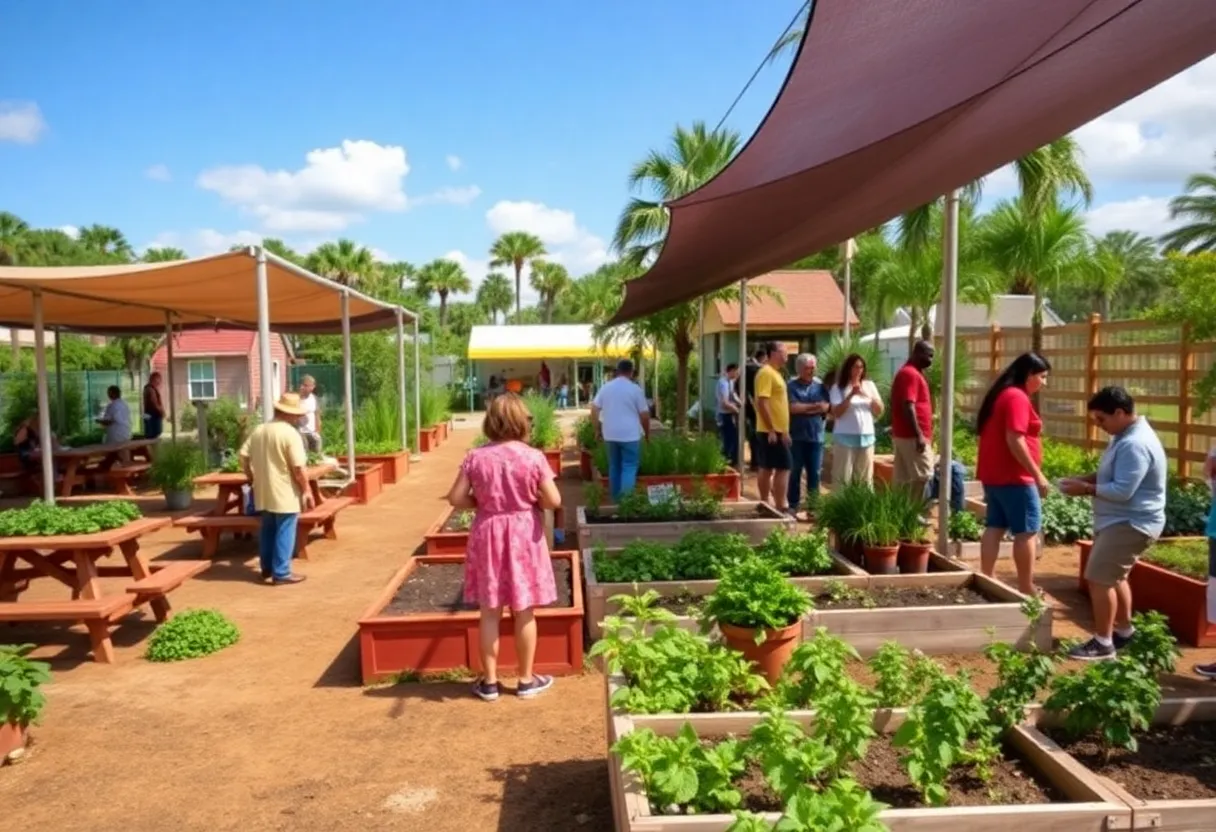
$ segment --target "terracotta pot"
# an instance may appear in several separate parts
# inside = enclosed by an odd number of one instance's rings
[[[899,544],[887,546],[864,546],[864,567],[870,574],[897,574],[898,568]]]
[[[25,747],[26,741],[26,729],[14,722],[0,722],[0,765],[11,751]]]
[[[743,628],[719,622],[718,627],[727,645],[731,648],[740,651],[746,659],[756,664],[758,672],[772,684],[776,684],[784,667],[801,640],[802,622],[797,621],[784,628],[767,630],[765,640],[759,646],[755,640],[756,630],[752,628]]]
[[[583,481],[592,481],[594,477],[591,454],[585,449],[580,448],[580,476]]]
[[[843,557],[850,561],[859,565],[862,563],[863,553],[863,547],[859,542],[855,541],[846,540],[840,536],[833,533],[838,553]]]
[[[927,542],[919,542],[901,541],[898,550],[898,561],[899,571],[904,574],[918,574],[927,572],[930,555],[932,548],[932,544]]]

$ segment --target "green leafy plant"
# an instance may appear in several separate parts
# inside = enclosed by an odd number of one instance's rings
[[[46,699],[40,688],[51,680],[50,665],[45,662],[30,659],[29,654],[35,649],[33,644],[0,645],[0,724],[7,722],[23,727],[37,722],[46,704]]]
[[[1072,543],[1078,540],[1092,537],[1092,509],[1089,500],[1065,496],[1056,491],[1051,491],[1042,501],[1042,530],[1046,542],[1054,544],[1059,543]]]
[[[867,664],[876,677],[875,689],[880,707],[889,708],[905,707],[915,701],[922,695],[929,678],[925,675],[922,664],[937,665],[918,651],[909,651],[896,641],[888,641],[881,645]]]
[[[730,739],[708,746],[702,744],[691,724],[686,723],[675,737],[659,737],[648,727],[631,731],[620,738],[612,747],[612,751],[620,756],[623,769],[637,774],[644,784],[653,807],[661,813],[669,807],[686,807],[690,813],[706,813],[732,811],[742,804],[742,795],[733,783],[745,771],[746,763],[740,741]]]
[[[766,704],[763,718],[751,729],[745,748],[748,757],[756,761],[764,775],[765,781],[782,800],[789,800],[796,791],[808,782],[816,782],[825,776],[833,762],[833,755],[822,739],[809,736],[798,723],[789,717],[782,708],[771,702]]]
[[[1045,477],[1052,481],[1062,478],[1075,477],[1096,471],[1099,459],[1097,455],[1071,444],[1044,437],[1041,443],[1042,453],[1042,462],[1040,467]]]
[[[35,499],[27,508],[0,511],[0,537],[49,536],[94,534],[123,526],[141,517],[141,512],[135,504],[124,500],[106,501],[79,507],[51,505]]]
[[[240,633],[236,626],[218,611],[209,609],[196,609],[183,612],[158,626],[149,638],[146,659],[155,662],[168,662],[208,656],[239,641]]]
[[[605,488],[600,484],[592,481],[584,486],[583,502],[584,502],[586,515],[589,517],[597,517],[601,508],[605,494]]]
[[[817,519],[820,526],[829,530],[835,535],[839,543],[856,543],[860,541],[859,534],[861,526],[874,503],[876,496],[873,489],[861,482],[851,482],[843,484],[836,484],[828,495],[824,496],[819,506]]]
[[[558,421],[555,401],[551,398],[534,393],[527,393],[523,399],[531,417],[531,430],[529,443],[532,447],[543,450],[551,450],[562,446],[562,434]]]
[[[913,543],[929,543],[928,524],[924,518],[927,511],[927,504],[923,499],[914,495],[908,488],[892,487],[884,498],[890,502],[890,509],[898,519],[899,531],[899,541]]]
[[[723,509],[721,495],[705,487],[703,483],[694,483],[692,496],[674,491],[652,500],[646,490],[638,489],[622,494],[618,500],[616,508],[616,519],[628,522],[667,522],[677,520],[710,520],[721,516]]]
[[[242,473],[242,464],[239,455],[234,451],[229,451],[224,457],[219,469],[220,473]]]
[[[991,722],[1001,731],[1007,730],[1022,721],[1026,708],[1050,682],[1055,669],[1055,662],[1053,656],[1035,651],[1023,653],[1008,643],[995,642],[985,647],[984,654],[997,665],[998,682],[985,697],[985,705]]]
[[[1211,506],[1211,491],[1206,483],[1182,480],[1172,476],[1167,487],[1164,536],[1178,536],[1201,535],[1205,533],[1207,519]]]
[[[1177,658],[1181,656],[1176,639],[1171,632],[1167,617],[1158,611],[1147,611],[1132,616],[1132,623],[1135,629],[1135,636],[1129,644],[1120,651],[1121,656],[1140,665],[1149,673],[1154,675],[1174,672]]]
[[[148,471],[148,481],[155,487],[165,491],[194,491],[194,478],[204,473],[207,468],[200,448],[195,442],[181,440],[159,443]]]
[[[1146,561],[1194,579],[1204,581],[1208,580],[1209,564],[1208,541],[1196,541],[1160,542],[1153,545],[1142,558]]]
[[[728,466],[722,455],[717,437],[711,434],[690,436],[681,434],[659,434],[651,437],[641,448],[638,472],[639,476],[702,476],[723,473]],[[608,470],[607,446],[601,444],[585,447],[592,448],[595,467],[603,476]]]
[[[956,541],[971,542],[979,541],[982,535],[983,528],[979,520],[969,511],[951,512],[949,519],[949,538]]]
[[[575,422],[574,429],[574,434],[578,447],[590,451],[596,448],[599,443],[598,442],[595,423],[588,417],[581,417]]]
[[[861,519],[860,525],[856,529],[856,537],[865,547],[888,547],[899,543],[905,527],[907,509],[910,498],[904,489],[887,488],[877,490],[868,509]]]
[[[1116,746],[1135,751],[1138,745],[1135,733],[1147,729],[1162,698],[1161,689],[1154,675],[1137,661],[1121,656],[1113,660],[1091,663],[1080,672],[1072,672],[1056,676],[1051,685],[1051,693],[1044,704],[1046,709],[1064,714],[1064,730],[1074,738],[1096,733],[1105,745],[1108,759]]]
[[[445,525],[445,530],[450,531],[461,532],[469,530],[475,518],[475,512],[472,510],[460,510],[451,513]]]
[[[737,627],[757,630],[757,643],[762,643],[766,630],[785,628],[797,621],[812,608],[811,598],[805,591],[791,583],[771,564],[753,555],[724,570],[714,593],[707,597],[704,609],[707,619]]]
[[[816,629],[814,637],[805,641],[796,648],[784,668],[777,689],[778,698],[792,707],[802,708],[814,706],[824,693],[838,685],[846,676],[846,669],[849,664],[860,660],[858,653],[851,645],[821,627]]]
[[[810,576],[828,574],[834,570],[826,532],[818,529],[802,534],[791,534],[785,527],[777,527],[771,531],[756,549],[757,555],[772,564],[782,573],[797,576]]]
[[[354,416],[357,455],[389,454],[402,451],[400,403],[394,391],[384,390],[376,395],[367,397],[362,400]],[[343,428],[343,435],[336,448],[342,455],[346,453],[344,429],[345,419],[339,420]],[[413,442],[411,433],[407,439]],[[407,406],[407,421],[410,415]]]
[[[419,401],[419,408],[421,412],[421,427],[430,428],[450,418],[449,397],[445,389],[432,385],[423,385],[420,392]]]
[[[886,832],[889,827],[878,818],[887,805],[875,800],[867,790],[850,778],[839,778],[822,789],[801,788],[789,799],[782,817],[774,828],[776,832],[822,832],[826,830],[836,830],[852,832]]]
[[[208,404],[206,412],[206,424],[210,448],[240,448],[250,430],[250,415],[235,398],[225,396],[216,399]]]

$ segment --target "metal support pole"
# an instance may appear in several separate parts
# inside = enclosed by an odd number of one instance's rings
[[[408,426],[406,388],[406,368],[404,350],[404,311],[399,307],[396,312],[396,323],[398,370],[398,401],[400,421],[400,438],[402,451],[408,449]]]
[[[849,340],[851,327],[850,313],[851,305],[851,264],[856,248],[853,238],[848,238],[841,246],[841,254],[844,260],[843,279],[843,295],[844,301],[842,331],[845,340]]]
[[[174,349],[173,340],[172,313],[166,311],[166,341],[167,379],[169,398],[169,412],[171,435],[172,440],[176,443],[178,421],[177,417]]]
[[[940,407],[939,515],[938,550],[945,555],[949,553],[949,528],[951,493],[951,478],[954,408],[954,388],[958,255],[959,194],[955,189],[946,196],[943,241],[943,279],[941,297],[941,307],[943,316],[942,393]]]
[[[740,321],[738,353],[740,397],[743,406],[740,410],[737,421],[738,437],[738,456],[741,493],[746,480],[747,463],[745,451],[747,447],[746,418],[747,392],[746,387],[747,351],[747,316],[748,282],[746,278],[740,281]]]
[[[39,420],[40,459],[44,501],[49,504],[55,504],[54,450],[56,444],[51,440],[52,434],[47,377],[47,367],[45,345],[45,333],[41,290],[35,289],[32,293],[32,300],[34,324],[36,386]]]
[[[56,404],[56,422],[58,426],[58,432],[60,436],[66,438],[69,433],[66,426],[66,415],[63,379],[61,347],[61,332],[53,327],[52,331],[56,337],[55,352],[55,366],[57,399]],[[86,407],[90,400],[86,396]],[[92,425],[91,419],[88,424]]]
[[[413,323],[414,377],[414,450],[410,460],[416,461],[421,459],[420,445],[421,423],[421,404],[420,400],[421,388],[420,339],[418,319],[414,316]]]
[[[348,479],[353,481],[356,468],[353,393],[353,376],[351,356],[351,337],[349,303],[349,294],[344,290],[340,296],[343,373],[344,409]]]
[[[576,409],[580,408],[579,397],[579,365],[577,357],[573,362],[573,379],[572,384],[574,407]]]
[[[704,330],[705,300],[702,296],[699,300],[697,355],[698,363],[698,430],[704,433],[705,396],[706,389],[705,384],[706,353],[704,341],[705,335]]]
[[[270,341],[268,270],[265,249],[261,246],[256,246],[256,285],[260,372],[263,422],[268,424],[274,417],[274,383]]]

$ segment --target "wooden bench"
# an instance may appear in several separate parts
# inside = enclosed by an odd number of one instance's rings
[[[183,527],[189,532],[198,532],[203,536],[203,557],[214,557],[218,549],[220,538],[223,533],[256,533],[261,527],[260,517],[255,515],[226,514],[222,515],[193,515],[176,520],[174,525]],[[338,512],[355,502],[354,497],[338,497],[325,500],[311,510],[300,514],[298,518],[294,557],[308,560],[307,543],[311,532],[318,527],[322,529],[325,539],[337,539],[335,523]]]
[[[136,581],[125,588],[126,592],[140,596],[136,601],[137,605],[142,603],[141,598],[164,595],[177,588],[187,580],[211,567],[212,561],[196,560],[185,560],[152,565],[153,572],[149,577]]]
[[[18,602],[0,602],[0,621],[14,622],[37,621],[60,621],[68,623],[82,622],[87,626],[96,661],[111,664],[114,660],[113,646],[109,630],[112,623],[133,610],[135,603],[129,595],[111,595],[96,599],[82,599],[62,601]]]
[[[0,496],[20,496],[27,492],[28,486],[28,476],[24,471],[0,472]]]
[[[98,472],[97,476],[106,478],[110,484],[115,493],[124,496],[133,496],[134,492],[131,486],[131,482],[146,475],[150,467],[150,463],[133,463],[126,465],[117,465],[106,470]]]

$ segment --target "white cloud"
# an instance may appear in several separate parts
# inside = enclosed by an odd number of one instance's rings
[[[276,232],[329,232],[341,230],[363,219],[367,213],[379,211],[403,211],[408,203],[404,189],[404,180],[409,171],[405,147],[364,140],[344,140],[340,147],[317,149],[307,153],[305,166],[297,171],[279,170],[269,171],[257,165],[222,166],[201,172],[197,181],[200,187],[214,192],[249,215],[259,218],[266,229]]]
[[[573,212],[549,207],[541,203],[525,201],[504,201],[497,203],[487,211],[486,218],[490,230],[497,236],[510,231],[526,231],[540,238],[549,252],[548,259],[564,264],[574,276],[593,269],[609,260],[607,245],[603,239],[578,224],[576,216]]]
[[[147,178],[159,182],[167,182],[171,181],[171,173],[168,167],[162,163],[157,163],[147,168],[144,173]]]
[[[189,231],[167,231],[159,234],[145,246],[144,251],[148,248],[174,247],[183,249],[189,256],[194,257],[225,252],[235,245],[256,245],[261,243],[264,235],[248,230],[225,233],[210,229],[198,229]]]
[[[1089,231],[1097,237],[1113,230],[1131,230],[1156,238],[1175,227],[1178,223],[1170,220],[1168,206],[1170,198],[1162,197],[1138,196],[1129,200],[1110,202],[1097,206],[1088,212],[1086,218]]]
[[[481,189],[475,185],[470,186],[448,187],[441,188],[429,194],[409,199],[410,207],[432,204],[468,205],[477,199],[482,193]]]
[[[456,171],[461,168],[463,163],[460,157],[455,155],[446,155],[445,160],[447,165],[452,171]]]
[[[1191,173],[1211,168],[1213,160],[1213,129],[1216,124],[1216,56],[1181,73],[1077,130],[1075,135],[1085,152],[1085,165],[1093,179],[1165,183],[1177,186]]]
[[[39,106],[34,102],[8,101],[0,101],[0,141],[9,141],[25,144],[36,143],[47,127]]]
[[[58,229],[73,239],[78,239],[80,231],[79,227],[70,224],[61,226]]]

